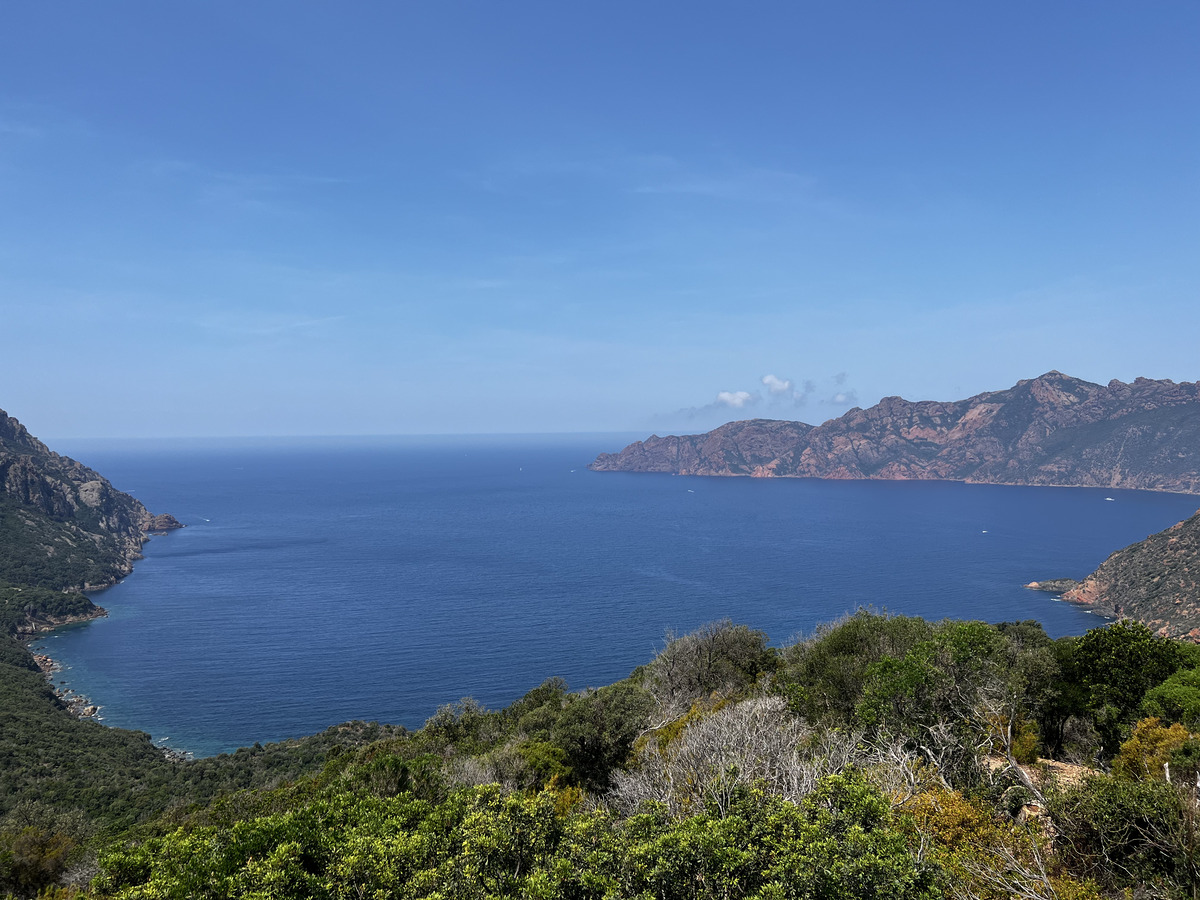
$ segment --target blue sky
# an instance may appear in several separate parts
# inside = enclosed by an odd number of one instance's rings
[[[0,9],[0,405],[43,437],[704,430],[731,419],[764,416],[818,422],[894,393],[913,399],[956,399],[1056,369],[1091,380],[1200,377],[1200,6],[1195,3],[559,3],[17,3]]]

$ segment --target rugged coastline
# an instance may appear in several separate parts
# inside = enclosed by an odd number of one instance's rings
[[[1200,643],[1200,511],[1191,517],[1112,554],[1092,573],[1063,594],[1063,599],[1107,615],[1131,617],[1145,624],[1158,634]]]
[[[1028,589],[1060,595],[1078,586],[1081,583],[1071,578],[1059,578],[1041,581],[1034,581],[1024,585]]]
[[[63,666],[60,662],[45,654],[36,652],[31,654],[38,668],[46,678],[59,701],[63,704],[67,711],[77,718],[103,721],[99,714],[101,707],[95,704],[86,696],[76,693],[73,689],[63,686],[62,682],[58,685],[54,685],[54,676],[63,670]]]
[[[900,480],[949,480],[986,484],[1110,487],[1200,494],[1200,384],[1140,378],[1128,384],[1115,380],[1101,386],[1053,371],[1005,390],[984,393],[961,401],[911,401],[889,396],[867,410],[856,408],[821,425],[761,419],[732,422],[704,434],[652,437],[613,453],[600,453],[590,466],[593,471],[652,472],[695,475]]]
[[[1064,600],[1098,614],[1114,618],[1130,618],[1145,624],[1159,635],[1200,643],[1200,511],[1189,518],[1113,553],[1093,572],[1081,580],[1065,578],[1031,582],[1025,587],[1057,594]]]
[[[656,435],[613,453],[601,453],[590,466],[593,471],[652,472],[688,475],[884,480],[938,480],[1005,485],[1121,488],[1188,494],[1200,493],[1200,383],[1138,378],[1127,384],[1115,379],[1102,386],[1053,371],[1005,390],[983,393],[961,401],[911,401],[889,396],[867,410],[856,408],[821,425],[760,419],[729,423],[705,434],[660,437]],[[1059,595],[1064,600],[1111,618],[1130,617],[1165,635],[1200,642],[1200,519],[1194,517],[1115,553],[1081,583],[1068,578],[1030,582],[1026,587]]]
[[[45,652],[31,652],[30,645],[49,631],[107,616],[85,593],[112,586],[131,573],[150,537],[185,527],[172,514],[151,514],[139,500],[114,488],[107,479],[83,464],[52,451],[0,409],[0,547],[0,633],[12,637],[21,648],[22,665],[42,672],[61,707],[77,718],[99,720],[100,706],[54,678],[64,667]]]
[[[53,677],[64,670],[63,664],[48,654],[34,651],[31,645],[37,640],[61,628],[84,623],[107,617],[108,611],[92,603],[87,597],[90,608],[80,612],[61,615],[27,615],[26,622],[18,625],[14,636],[28,648],[39,671],[45,676],[55,695],[67,710],[76,718],[101,720],[99,706],[61,681],[56,685]]]
[[[0,538],[6,549],[0,560],[0,582],[31,585],[66,591],[88,591],[113,585],[131,572],[149,535],[184,527],[172,515],[151,513],[139,500],[119,490],[97,472],[79,462],[50,450],[18,421],[0,409]]]

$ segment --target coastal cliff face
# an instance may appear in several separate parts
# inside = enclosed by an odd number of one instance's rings
[[[1135,544],[1115,552],[1079,585],[1063,593],[1063,599],[1088,606],[1105,615],[1134,618],[1165,636],[1200,641],[1200,512],[1190,518]]]
[[[758,419],[726,424],[706,434],[662,437],[652,436],[645,441],[633,443],[617,454],[602,454],[589,467],[597,471],[664,472],[678,474],[772,475],[771,467],[778,464],[780,448],[796,446],[814,427],[803,423]]]
[[[1200,493],[1200,384],[1140,378],[1129,384],[1115,380],[1104,386],[1052,372],[1006,389],[952,402],[911,401],[889,396],[868,410],[856,409],[816,427],[797,422],[754,420],[730,423],[706,434],[648,438],[617,453],[601,454],[589,467],[596,471],[672,472],[677,474],[810,477],[852,479],[938,479],[1005,484],[1115,487]]]
[[[0,533],[6,548],[0,563],[0,580],[59,589],[85,589],[114,583],[130,571],[150,530],[163,531],[182,526],[170,516],[152,516],[139,501],[115,488],[97,472],[72,459],[52,452],[17,421],[0,409]]]

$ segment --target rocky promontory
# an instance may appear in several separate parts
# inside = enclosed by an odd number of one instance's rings
[[[1061,595],[1080,586],[1080,582],[1074,579],[1066,578],[1059,578],[1055,579],[1030,582],[1024,586],[1028,589],[1057,594]]]
[[[696,475],[908,480],[933,479],[1020,485],[1098,486],[1200,493],[1200,384],[1140,378],[1129,384],[1116,380],[1101,386],[1053,371],[1002,391],[988,392],[960,401],[911,401],[889,396],[867,410],[856,408],[821,425],[759,419],[729,423],[705,434],[647,438],[617,452],[600,454],[590,467],[596,471],[661,472]]]
[[[1086,486],[1200,493],[1200,384],[1139,378],[1129,384],[1116,380],[1101,386],[1053,371],[1003,391],[987,392],[961,401],[910,401],[890,396],[869,409],[854,409],[821,425],[759,419],[729,423],[706,434],[647,438],[616,453],[602,454],[590,465],[596,471],[659,472],[693,475],[851,479],[939,479],[992,484]],[[1200,640],[1200,514],[1116,553],[1082,583],[1066,579],[1029,583],[1028,588],[1053,592],[1105,615],[1135,618],[1163,634]]]
[[[0,581],[45,587],[57,590],[81,590],[111,585],[130,572],[150,531],[161,532],[183,526],[171,516],[153,516],[138,500],[114,488],[108,480],[83,464],[49,450],[17,421],[0,409],[0,539],[5,543],[5,553],[0,556]]]
[[[1188,519],[1110,555],[1100,567],[1076,586],[1062,593],[1063,599],[1086,606],[1104,615],[1136,619],[1166,636],[1200,641],[1200,511]]]
[[[162,534],[172,530],[186,527],[173,516],[169,514],[159,514],[157,515],[150,515],[144,526],[144,530],[151,534]]]

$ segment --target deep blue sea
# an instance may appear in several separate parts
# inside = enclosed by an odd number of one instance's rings
[[[1194,513],[1196,497],[1098,489],[1025,488],[954,484],[686,477],[588,472],[586,465],[598,452],[617,450],[635,435],[283,440],[223,442],[57,441],[55,447],[100,471],[155,512],[171,512],[189,527],[150,541],[132,576],[93,597],[110,617],[57,632],[39,645],[67,667],[56,677],[102,706],[103,722],[146,731],[167,745],[205,755],[317,731],[352,718],[420,726],[439,706],[469,695],[493,709],[509,703],[550,676],[563,676],[574,689],[611,683],[651,657],[669,628],[681,633],[723,616],[762,629],[778,645],[862,605],[930,618],[1039,619],[1051,635],[1077,634],[1103,621],[1022,585],[1034,579],[1088,574],[1111,552]]]

